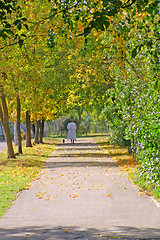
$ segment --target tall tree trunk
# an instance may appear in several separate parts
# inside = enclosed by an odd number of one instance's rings
[[[31,138],[31,123],[29,111],[27,111],[26,114],[26,147],[32,147]]]
[[[17,129],[17,121],[15,121],[14,124],[14,145],[17,146],[18,146],[18,142]]]
[[[35,123],[31,124],[32,131],[35,138],[35,124],[33,124]]]
[[[8,158],[15,158],[15,154],[14,153],[12,141],[9,127],[8,118],[8,110],[6,102],[5,95],[4,95],[2,86],[0,84],[0,95],[1,99],[2,107],[0,105],[0,117],[1,121],[5,136],[5,139],[7,144]]]
[[[81,107],[77,107],[77,111],[79,119],[79,125],[81,123],[83,110]]]
[[[44,118],[40,123],[40,143],[44,143],[43,142],[44,128]]]
[[[22,146],[21,135],[20,122],[21,110],[20,99],[21,98],[17,97],[17,129],[18,143],[18,153],[21,154],[22,154]]]
[[[40,121],[38,121],[40,120],[36,121],[35,136],[35,143],[39,143],[39,131],[40,125]]]

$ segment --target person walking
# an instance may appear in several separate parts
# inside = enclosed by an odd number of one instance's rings
[[[68,132],[67,136],[67,140],[71,140],[71,144],[74,144],[74,142],[76,139],[76,132],[77,126],[75,122],[74,123],[74,119],[71,119],[69,124],[67,126]]]

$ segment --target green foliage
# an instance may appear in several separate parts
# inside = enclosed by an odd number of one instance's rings
[[[160,186],[160,136],[159,127],[160,111],[159,113],[160,105],[159,98],[160,100],[159,69],[159,42],[156,34],[159,19],[157,11],[154,7],[154,14],[150,13],[152,15],[147,15],[144,8],[151,7],[146,0],[143,7],[141,7],[137,4],[138,13],[130,12],[128,10],[128,18],[123,18],[114,25],[118,30],[115,29],[114,38],[117,39],[113,42],[117,45],[110,45],[111,47],[107,52],[113,62],[112,78],[114,79],[114,85],[112,89],[107,92],[108,99],[103,110],[103,113],[110,122],[111,141],[117,143],[122,144],[122,140],[126,139],[130,141],[137,160],[140,164],[140,179],[145,182],[154,186],[154,190],[157,196],[160,196],[159,192]],[[110,37],[106,36],[106,43],[110,41]],[[147,30],[148,37],[146,37],[146,32]]]
[[[126,136],[125,131],[126,127],[122,124],[120,123],[116,126],[115,126],[112,124],[110,124],[110,137],[109,141],[110,143],[115,145],[119,145],[123,147],[127,146],[131,146],[131,142],[130,138],[128,141],[125,137]]]
[[[4,1],[0,1],[0,23],[1,27],[0,32],[0,38],[3,38],[4,40],[9,39],[14,39],[14,43],[18,42],[20,47],[23,45],[23,40],[26,36],[25,34],[21,32],[22,28],[24,28],[28,30],[28,25],[26,24],[27,18],[22,15],[22,8],[18,2],[17,4],[17,1],[6,0]]]
[[[156,78],[152,74],[152,70],[146,73],[145,80],[141,79],[142,78],[137,79],[136,74],[134,75],[131,68],[132,74],[129,74],[129,65],[128,68],[128,78],[121,80],[122,76],[121,71],[117,74],[117,79],[115,82],[114,101],[103,111],[108,113],[108,119],[112,122],[111,135],[111,139],[112,143],[116,143],[123,144],[123,139],[129,139],[132,143],[132,149],[134,150],[136,157],[140,164],[140,177],[143,181],[147,181],[155,185],[156,194],[158,194],[158,190],[160,186],[160,144],[159,123],[160,115],[159,108],[160,110],[159,93],[159,85],[157,85],[157,80],[158,74]],[[111,97],[113,98],[113,93],[110,92]],[[147,61],[146,66],[147,68]],[[144,72],[144,66],[143,69]]]
[[[126,135],[125,130],[126,132],[126,128],[125,124],[123,124],[121,117],[117,115],[117,106],[113,100],[111,100],[115,98],[115,94],[114,91],[109,91],[110,96],[111,96],[108,100],[108,101],[105,106],[101,114],[107,120],[105,121],[109,121],[109,131],[110,135],[109,142],[112,144],[122,146],[129,146],[131,145],[131,141],[125,138]]]
[[[155,191],[160,188],[160,138],[159,125],[160,113],[159,111],[160,107],[159,98],[159,94],[157,93],[157,89],[154,89],[153,86],[151,87],[152,91],[149,95],[145,96],[144,94],[143,98],[143,102],[147,102],[147,104],[144,109],[145,112],[143,112],[144,116],[141,119],[141,123],[137,128],[137,130],[135,136],[137,140],[137,156],[141,164],[140,168],[141,172],[140,177],[155,185]],[[159,191],[159,195],[160,197],[160,193]]]

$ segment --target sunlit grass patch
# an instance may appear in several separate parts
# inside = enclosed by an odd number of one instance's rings
[[[135,160],[133,156],[129,154],[128,149],[128,148],[121,147],[117,145],[112,145],[109,143],[109,139],[105,139],[107,140],[105,142],[104,139],[100,138],[101,139],[96,139],[99,146],[103,149],[105,154],[106,154],[114,160],[121,169],[127,169],[127,167],[133,167],[137,168],[138,164]]]
[[[15,200],[18,193],[23,190],[29,188],[30,181],[31,182],[32,182],[40,171],[47,158],[55,148],[55,145],[54,145],[52,140],[45,140],[45,144],[37,144],[36,146],[29,148],[27,148],[23,146],[23,153],[22,155],[18,155],[17,154],[16,159],[7,159],[7,155],[5,150],[3,153],[0,153],[0,216],[2,216],[7,210],[11,205],[14,200]],[[15,148],[15,153],[16,151],[16,146]]]
[[[131,168],[136,168],[138,167],[138,163],[136,161],[133,156],[128,153],[128,148],[123,148],[119,146],[115,146],[111,145],[108,143],[105,144],[107,145],[103,145],[104,152],[108,154],[111,158],[113,158],[114,162],[115,160],[116,162],[119,167],[120,168],[124,170],[128,170],[128,166],[129,168],[133,167]]]
[[[108,144],[109,140],[109,135],[105,135],[107,136],[97,136],[96,138],[96,142],[101,146],[105,146],[107,142]]]

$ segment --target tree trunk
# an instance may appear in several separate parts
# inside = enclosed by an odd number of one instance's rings
[[[35,138],[35,124],[32,124],[31,127],[32,127],[32,131]]]
[[[44,118],[40,123],[40,143],[43,143],[43,139],[44,129]]]
[[[40,125],[40,121],[36,121],[35,135],[35,143],[39,143],[39,131]]]
[[[0,84],[0,94],[2,105],[2,109],[0,105],[0,117],[3,129],[4,130],[5,138],[7,144],[8,158],[15,158],[15,154],[14,153],[12,141],[9,127],[8,118],[8,111],[5,97],[4,95],[2,86]]]
[[[17,129],[18,143],[18,153],[21,154],[22,154],[22,146],[21,135],[20,122],[21,108],[20,103],[20,99],[21,98],[17,97]]]
[[[81,109],[80,106],[77,110],[79,119],[79,125],[81,123],[82,119],[82,117],[83,109]]]
[[[18,142],[17,129],[17,121],[15,121],[14,124],[14,145],[17,146],[18,146]]]
[[[32,147],[31,138],[31,123],[29,111],[27,111],[26,114],[26,147]]]

